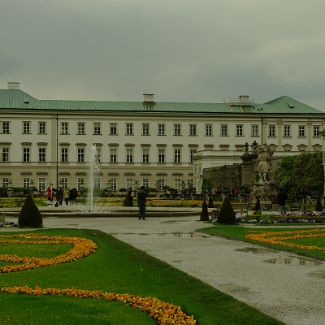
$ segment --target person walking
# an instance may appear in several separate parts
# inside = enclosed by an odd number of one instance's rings
[[[52,184],[49,184],[47,188],[48,206],[49,204],[49,206],[52,205],[53,199],[53,195],[54,195],[53,191]]]
[[[145,220],[146,200],[147,194],[144,189],[144,186],[141,186],[140,190],[137,194],[137,198],[139,211],[139,215],[138,219],[140,220],[141,219]]]
[[[69,192],[68,188],[65,188],[63,193],[63,197],[66,204],[68,207],[69,197]]]

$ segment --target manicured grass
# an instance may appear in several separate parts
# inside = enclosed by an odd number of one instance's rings
[[[291,228],[283,229],[268,227],[267,229],[257,228],[251,229],[238,226],[226,225],[216,225],[215,227],[199,229],[196,231],[211,235],[219,236],[227,238],[232,239],[250,242],[280,250],[288,251],[314,258],[325,260],[325,251],[314,250],[310,250],[298,248],[294,248],[285,246],[275,245],[269,244],[248,240],[244,237],[253,231],[257,233],[270,232],[297,231],[295,230],[308,230],[308,228]],[[320,247],[325,247],[325,237],[317,237],[315,238],[308,238],[292,240],[288,240],[288,242],[297,244],[308,245],[314,245]]]
[[[43,288],[51,287],[60,288],[74,288],[133,294],[141,296],[151,296],[178,305],[186,312],[193,315],[199,324],[279,324],[281,323],[186,274],[108,235],[98,231],[76,230],[52,230],[36,230],[39,234],[87,237],[95,241],[99,247],[95,253],[87,257],[70,263],[62,264],[20,272],[0,274],[0,286],[39,286]],[[153,324],[154,322],[149,316],[121,303],[111,302],[87,298],[83,299],[54,296],[30,296],[0,293],[0,324],[89,324]],[[37,248],[30,244],[24,256],[31,256]],[[6,244],[6,254],[10,247]],[[2,243],[0,249],[2,255]]]

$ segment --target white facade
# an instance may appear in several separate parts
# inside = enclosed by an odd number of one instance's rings
[[[244,112],[210,112],[184,111],[178,108],[179,104],[175,103],[175,109],[168,112],[158,111],[152,106],[150,110],[136,111],[115,111],[111,110],[103,111],[84,109],[66,109],[63,103],[61,109],[53,110],[6,107],[4,103],[0,111],[0,187],[22,187],[29,183],[42,190],[51,182],[55,186],[78,187],[87,186],[89,181],[90,148],[95,145],[98,151],[100,170],[100,179],[96,180],[97,187],[117,190],[121,188],[136,187],[143,185],[155,188],[163,184],[175,188],[186,187],[192,181],[199,193],[204,168],[240,162],[240,157],[243,153],[245,143],[273,144],[276,155],[284,155],[307,151],[320,151],[322,147],[322,140],[319,132],[325,129],[324,113],[319,112],[311,114],[263,114],[259,112],[248,114]]]

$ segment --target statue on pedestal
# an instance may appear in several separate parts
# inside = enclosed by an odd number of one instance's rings
[[[266,145],[259,147],[258,153],[256,169],[256,172],[258,176],[258,180],[257,183],[260,184],[265,184],[269,182],[270,180],[270,173],[271,167],[269,162],[270,158],[273,154],[273,151]]]

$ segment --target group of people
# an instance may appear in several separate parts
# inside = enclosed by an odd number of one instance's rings
[[[141,186],[140,190],[137,193],[137,200],[139,212],[138,219],[141,220],[139,219],[145,220],[146,204],[147,193],[145,190],[144,186]],[[124,206],[133,207],[133,192],[131,188],[129,189],[128,190],[126,196],[123,203]]]
[[[52,184],[51,184],[47,187],[47,191],[48,205],[52,205],[55,199],[55,206],[57,207],[62,205],[64,200],[66,205],[69,205],[69,202],[74,202],[78,196],[78,192],[76,188],[73,188],[69,190],[68,188],[63,189],[60,187],[56,190],[53,189]]]

